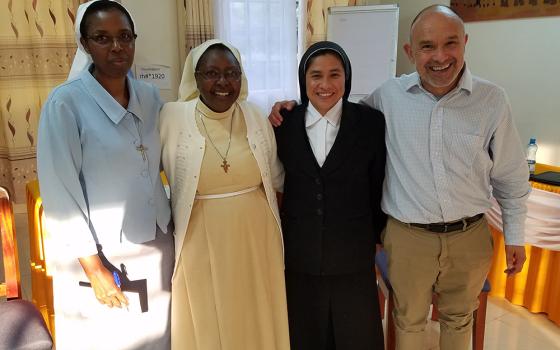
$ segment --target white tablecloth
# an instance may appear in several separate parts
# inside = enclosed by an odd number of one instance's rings
[[[525,240],[527,244],[547,249],[560,251],[560,194],[554,193],[533,188],[527,202],[528,211],[527,216],[525,234]],[[486,214],[489,223],[503,231],[501,211],[495,199],[493,199],[493,206]]]

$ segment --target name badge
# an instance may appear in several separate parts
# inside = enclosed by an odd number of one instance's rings
[[[159,88],[168,90],[171,89],[171,67],[162,65],[150,64],[137,64],[135,71],[136,78],[153,84]]]

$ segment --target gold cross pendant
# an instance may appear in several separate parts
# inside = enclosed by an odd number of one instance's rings
[[[141,152],[143,160],[144,161],[146,161],[147,160],[146,151],[149,149],[142,144],[141,145],[136,147],[136,150],[140,152]]]
[[[225,173],[227,173],[230,166],[227,161],[227,159],[226,161],[224,158],[223,163],[220,167],[222,167]]]

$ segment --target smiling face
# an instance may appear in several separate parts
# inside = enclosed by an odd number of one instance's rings
[[[235,102],[240,94],[241,86],[241,69],[237,60],[231,51],[224,47],[216,46],[210,48],[203,54],[198,63],[196,68],[195,77],[201,100],[211,109],[216,112],[223,112],[229,109]]]
[[[453,89],[459,81],[464,64],[464,58],[465,48],[468,37],[465,33],[462,21],[454,14],[443,9],[430,11],[420,15],[411,28],[411,43],[405,44],[404,48],[411,62],[414,63],[424,88],[436,96],[443,96]]]
[[[134,39],[127,44],[112,38],[126,38],[134,35],[131,24],[126,15],[116,9],[109,9],[96,12],[91,14],[87,19],[86,37],[81,37],[81,42],[87,52],[91,55],[94,65],[94,75],[98,76],[100,75],[112,78],[124,78],[132,66],[135,49]],[[104,37],[109,37],[111,40],[110,44],[103,44]]]
[[[341,60],[338,55],[331,53],[325,53],[311,58],[305,74],[306,94],[310,102],[321,115],[325,115],[342,97],[345,91],[345,71]]]

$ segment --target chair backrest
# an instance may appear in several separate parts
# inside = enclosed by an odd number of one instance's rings
[[[45,228],[44,216],[38,181],[35,180],[27,183],[26,188],[29,239],[32,295],[32,300],[43,316],[47,326],[54,338],[55,337],[53,295],[52,276],[51,277],[53,259],[48,259],[49,245],[49,238]]]
[[[38,309],[29,301],[21,300],[22,296],[21,290],[17,243],[15,233],[15,224],[12,205],[7,191],[0,187],[0,235],[2,247],[5,276],[5,283],[0,284],[0,296],[4,296],[9,300],[0,304],[0,349],[28,349],[47,350],[53,348],[53,340],[42,316]]]
[[[12,206],[8,193],[5,189],[0,187],[0,235],[3,257],[3,263],[5,274],[5,281],[0,281],[0,297],[6,297],[8,300],[13,299],[19,299],[22,295],[21,291],[19,267],[17,243],[15,233],[15,225]]]

